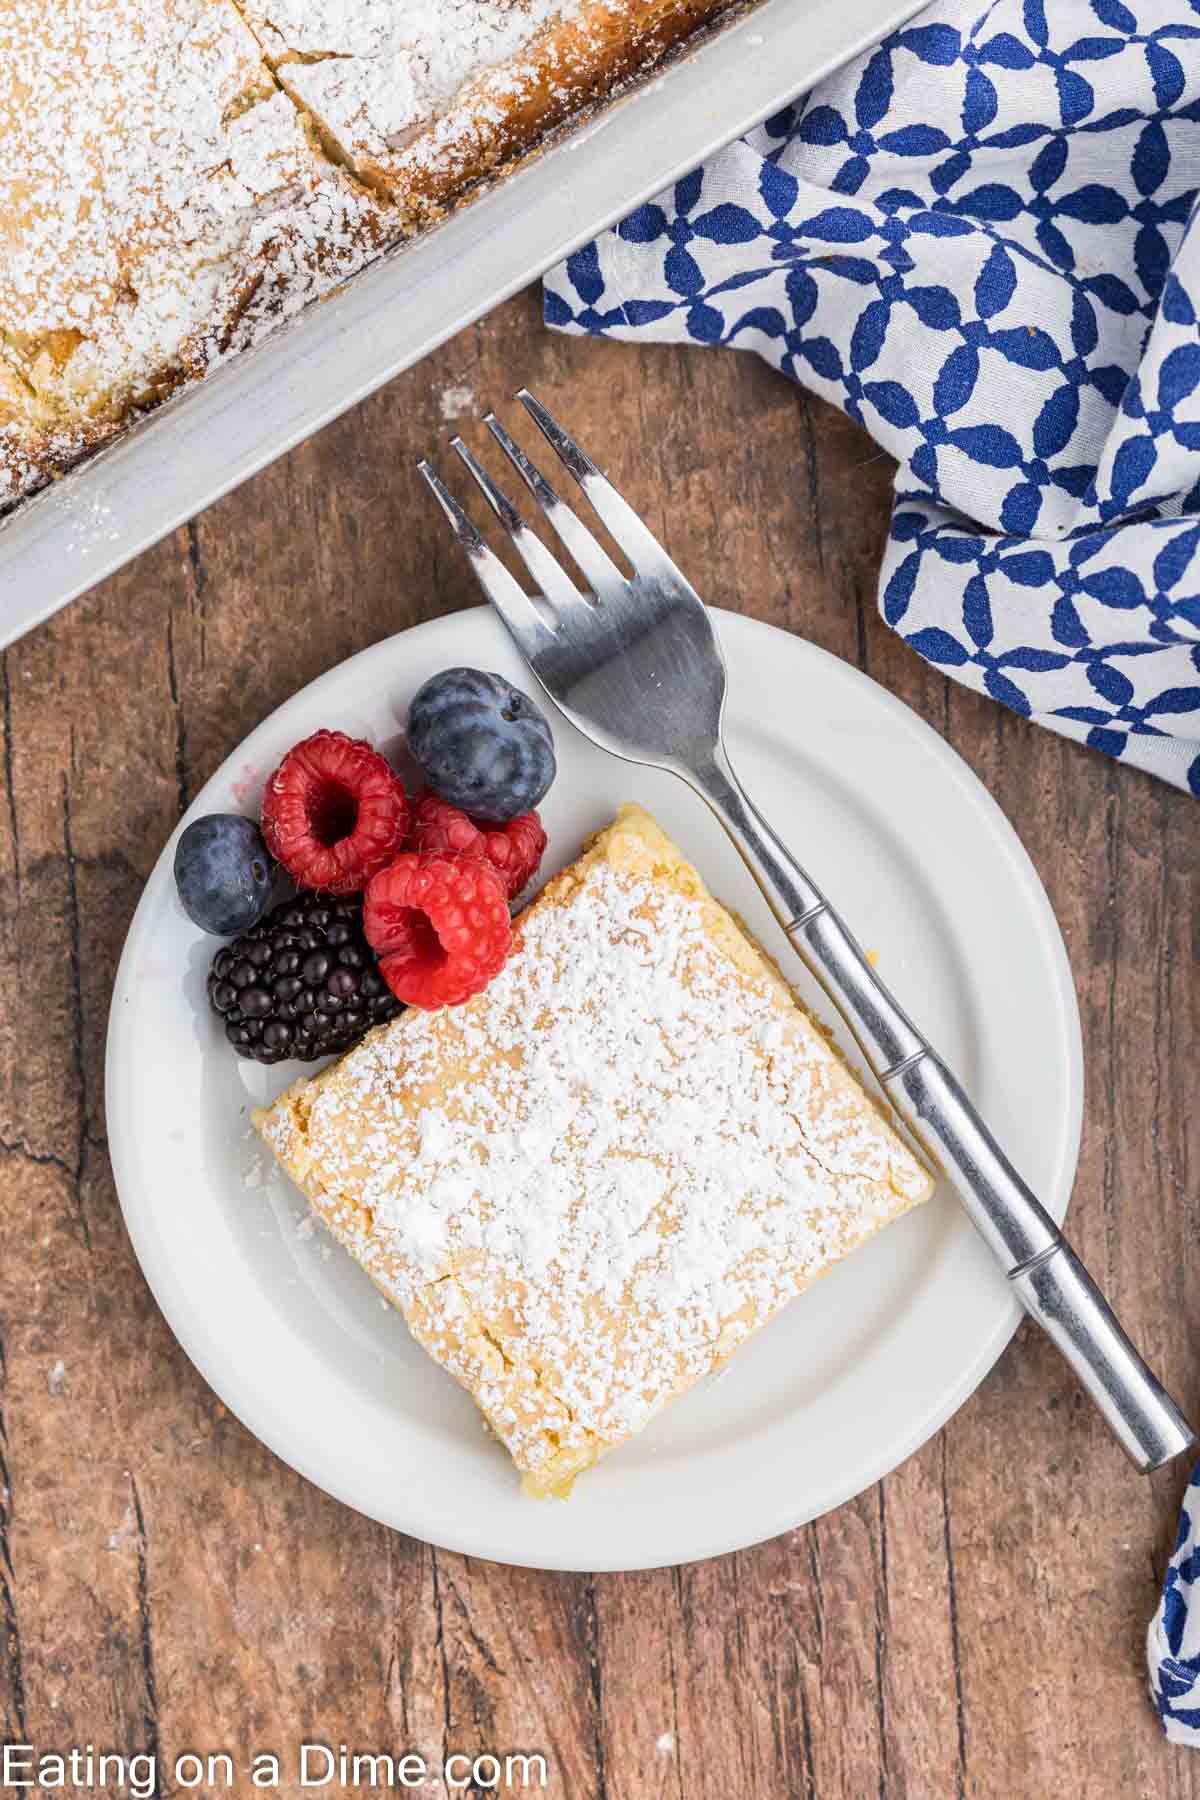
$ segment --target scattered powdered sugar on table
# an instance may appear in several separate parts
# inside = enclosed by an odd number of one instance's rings
[[[855,1244],[927,1191],[925,1174],[857,1091],[826,1042],[766,978],[744,979],[710,938],[700,902],[598,861],[566,904],[538,904],[526,918],[519,949],[485,995],[456,1014],[408,1015],[348,1055],[333,1080],[314,1090],[303,1155],[320,1187],[316,1203],[370,1274],[403,1305],[426,1347],[471,1387],[522,1468],[583,1437],[619,1442]],[[526,1367],[565,1414],[551,1442],[511,1401],[513,1368]],[[283,1156],[294,1150],[290,1115],[277,1110],[266,1127]]]
[[[440,418],[445,422],[451,422],[472,414],[477,406],[476,396],[471,388],[464,384],[452,384],[441,390],[438,400]]]
[[[107,1550],[116,1551],[123,1549],[135,1539],[137,1532],[136,1515],[132,1503],[127,1503],[123,1510],[121,1524],[107,1537]]]

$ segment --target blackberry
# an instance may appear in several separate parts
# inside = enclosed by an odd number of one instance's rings
[[[306,892],[277,906],[257,924],[215,954],[206,983],[210,1003],[223,1022],[227,1038],[239,1055],[268,1065],[292,1058],[308,1061],[349,1049],[372,1027],[396,1016],[402,1008],[385,983],[363,932],[361,901]]]

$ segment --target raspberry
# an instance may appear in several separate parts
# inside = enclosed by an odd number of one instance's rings
[[[487,862],[475,856],[403,853],[372,879],[365,895],[363,924],[368,941],[379,957],[379,970],[398,999],[424,1009],[460,1004],[484,989],[504,965],[511,947],[512,935],[503,880]]]
[[[539,866],[548,840],[536,810],[511,819],[502,825],[481,826],[487,858],[496,869],[505,884],[509,900],[514,899],[533,877]]]
[[[428,792],[418,801],[408,848],[423,853],[453,853],[485,858],[498,872],[511,902],[536,873],[548,840],[536,810],[498,825],[475,819]]]
[[[341,896],[357,892],[400,850],[408,831],[409,807],[404,787],[386,760],[365,741],[352,739],[339,731],[321,730],[292,748],[266,784],[262,809],[262,830],[268,848],[301,886]]]
[[[441,800],[433,793],[426,792],[416,801],[408,848],[419,853],[444,853],[484,856],[483,832],[464,811]]]

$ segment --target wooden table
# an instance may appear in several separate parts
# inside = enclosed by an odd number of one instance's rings
[[[11,650],[3,659],[4,725],[0,1279],[5,1486],[0,1495],[0,1718],[5,1736],[45,1749],[158,1750],[165,1794],[180,1752],[279,1753],[282,1794],[300,1790],[293,1757],[305,1738],[423,1753],[436,1770],[450,1751],[542,1751],[554,1795],[602,1800],[989,1796],[1113,1800],[1200,1793],[1200,1760],[1168,1748],[1144,1699],[1143,1634],[1169,1547],[1185,1470],[1143,1479],[1126,1464],[1056,1356],[1028,1326],[952,1424],[892,1476],[834,1514],[755,1549],[684,1569],[594,1578],[508,1569],[433,1551],[348,1512],[276,1461],[228,1414],[185,1359],[148,1294],[126,1239],[105,1152],[102,1047],[113,970],[139,890],[182,807],[243,734],[305,681],[390,632],[477,601],[472,581],[418,485],[415,456],[527,380],[578,432],[714,600],[803,633],[898,692],[965,755],[1014,822],[1046,883],[1072,958],[1087,1044],[1087,1116],[1071,1226],[1080,1248],[1163,1377],[1200,1417],[1200,1254],[1197,1249],[1200,884],[1196,801],[1021,721],[927,668],[877,618],[874,595],[892,468],[858,430],[746,356],[577,342],[545,335],[530,293],[498,311]]]

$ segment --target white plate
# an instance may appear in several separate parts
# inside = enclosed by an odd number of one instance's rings
[[[471,1402],[423,1353],[355,1264],[306,1220],[306,1204],[260,1153],[248,1113],[292,1080],[298,1065],[261,1069],[235,1059],[205,1007],[202,981],[215,945],[186,921],[173,892],[171,840],[151,876],[129,932],[113,996],[106,1069],[110,1149],[126,1221],[145,1275],[181,1344],[224,1402],[276,1453],[330,1493],[383,1522],[460,1552],[538,1567],[600,1570],[673,1564],[740,1548],[808,1520],[858,1493],[918,1447],[964,1402],[1005,1346],[1020,1315],[1009,1289],[948,1192],[897,1223],[786,1310],[714,1380],[703,1384],[583,1478],[567,1504],[522,1499],[507,1456],[487,1437]],[[729,751],[755,800],[839,904],[888,981],[949,1058],[1020,1169],[1057,1220],[1066,1210],[1079,1146],[1082,1088],[1079,1020],[1064,946],[1042,887],[1013,830],[963,762],[905,706],[848,665],[777,629],[723,612],[716,619],[730,665]],[[395,745],[410,695],[429,674],[454,663],[494,668],[533,688],[496,620],[483,608],[421,626],[362,653],[304,689],[249,736],[197,798],[189,814],[256,807],[262,781],[292,743],[323,724]],[[543,811],[556,868],[628,797],[644,802],[802,985],[801,972],[736,854],[702,804],[674,779],[612,760],[555,719],[560,775]]]

